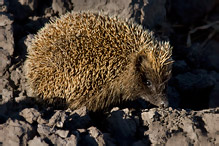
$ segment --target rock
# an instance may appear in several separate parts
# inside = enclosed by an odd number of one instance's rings
[[[204,48],[203,57],[204,59],[202,63],[202,66],[210,70],[214,70],[218,72],[219,72],[219,49],[218,51],[219,44],[217,40],[213,40],[209,41],[207,45]]]
[[[58,126],[56,127],[62,128],[66,119],[66,115],[65,112],[59,110],[57,111],[56,112],[50,119],[48,124],[47,125],[51,127]]]
[[[8,121],[4,124],[0,126],[0,140],[3,144],[4,145],[23,145],[27,145],[27,141],[32,138],[35,132],[34,131],[33,127],[27,123],[26,123],[22,121],[8,119]]]
[[[182,52],[183,50],[184,54],[185,60],[189,67],[192,68],[200,68],[202,67],[204,62],[206,62],[205,52],[204,54],[203,49],[200,43],[193,43],[191,47],[187,48],[189,47],[182,48]],[[179,54],[180,52],[181,50],[179,50]],[[181,49],[180,47],[179,49]]]
[[[84,133],[88,130],[84,129],[77,129],[77,132],[81,134],[82,133]]]
[[[199,109],[208,108],[209,96],[210,92],[214,85],[216,81],[213,77],[204,70],[194,70],[193,72],[189,72],[182,74],[177,75],[174,79],[175,79],[176,86],[181,96],[181,106],[184,108],[188,108]],[[197,101],[199,101],[199,104],[197,104]]]
[[[136,126],[137,126],[135,121],[133,117],[131,117],[129,112],[128,109],[122,109],[124,110],[113,111],[109,117],[107,119],[107,127],[110,132],[116,137],[118,142],[125,145],[129,144],[133,142],[133,137],[136,133]]]
[[[45,26],[45,24],[49,22],[49,21],[52,17],[53,16],[47,17],[39,17],[35,16],[29,19],[31,19],[26,25],[25,23],[25,28],[30,32],[33,34],[36,34],[39,29]],[[27,34],[31,36],[30,38],[32,38],[31,34]],[[27,37],[29,37],[28,35]]]
[[[109,1],[105,0],[95,1],[94,0],[90,1],[72,0],[73,6],[73,10],[76,11],[90,10],[93,11],[101,11],[114,15],[124,18],[126,18],[131,21],[134,21],[138,23],[143,25],[143,26],[152,28],[156,26],[156,25],[160,25],[165,19],[166,15],[166,11],[165,7],[166,1],[164,0],[149,0],[143,1],[123,0],[115,1],[111,0]]]
[[[7,103],[7,102],[12,100],[13,98],[13,88],[9,86],[8,87],[3,89],[2,92],[2,103]]]
[[[72,134],[69,138],[68,137],[67,144],[65,145],[70,146],[77,146],[78,144],[78,140],[76,136]]]
[[[154,119],[152,123],[149,126],[147,131],[145,131],[145,136],[149,135],[149,139],[152,144],[161,144],[165,143],[170,144],[175,144],[177,139],[182,143],[187,143],[197,145],[202,145],[200,144],[209,145],[215,145],[216,134],[214,133],[219,130],[218,129],[217,127],[211,126],[216,124],[218,117],[219,116],[212,114],[219,111],[216,109],[208,110],[200,112],[194,112],[182,110],[176,110],[176,109],[172,111],[168,110],[157,110],[160,116],[161,117],[157,120]],[[208,116],[204,117],[205,113]],[[163,132],[166,131],[167,133]]]
[[[219,70],[219,63],[218,59],[219,55],[218,56],[219,52],[217,48],[219,47],[219,44],[217,39],[213,40],[209,40],[207,44],[203,46],[202,47],[201,41],[199,45],[199,43],[194,43],[191,47],[186,49],[187,50],[186,57],[186,61],[191,68],[203,68],[209,70],[213,70],[218,72]]]
[[[38,124],[38,126],[37,130],[39,134],[41,137],[49,139],[50,142],[54,145],[74,145],[76,146],[77,144],[77,137],[72,134],[68,138],[69,132],[68,130],[57,130],[57,129],[53,127],[53,128],[48,126],[44,124]]]
[[[31,33],[32,34],[29,34],[21,39],[21,44],[22,42],[25,43],[25,46],[28,46],[27,42],[30,42],[31,40],[34,36],[33,34],[36,34],[39,29],[45,26],[45,23],[48,23],[50,18],[53,18],[51,17],[49,18],[45,17],[39,17],[35,16],[30,18],[31,20],[24,26],[27,31]]]
[[[5,76],[0,76],[0,95],[2,95],[3,89],[8,87],[9,85],[9,80],[8,82],[9,75],[8,71],[3,75]]]
[[[0,12],[7,12],[8,10],[9,1],[7,0],[3,0],[1,1],[0,2]]]
[[[178,133],[174,134],[172,135],[174,136],[172,136],[167,140],[166,145],[169,146],[182,145],[180,144],[186,145],[190,145],[190,143],[189,139],[188,139],[184,136],[181,134],[176,134]]]
[[[43,136],[47,137],[52,133],[56,132],[55,131],[54,129],[44,124],[38,124],[37,131],[41,136]]]
[[[206,129],[206,132],[207,130],[209,136],[212,138],[218,140],[214,142],[216,143],[214,144],[218,144],[215,142],[219,142],[218,137],[219,139],[218,133],[219,129],[218,125],[219,119],[219,114],[217,113],[218,114],[209,113],[205,113],[201,116],[203,117],[199,120],[203,120],[204,124],[203,126],[205,126],[202,128]]]
[[[36,10],[38,6],[38,0],[12,0],[14,1],[10,1],[9,10],[14,16],[16,18],[14,19],[21,20],[19,21],[27,19],[27,17],[33,15],[33,14]]]
[[[27,98],[26,94],[25,96],[25,91],[21,91],[18,95],[19,96],[15,97],[16,104],[17,103],[25,102],[25,101]]]
[[[112,146],[116,146],[116,141],[110,133],[103,133],[103,138],[106,144],[107,145]]]
[[[212,77],[213,78],[217,81],[215,82],[219,82],[219,73],[215,71],[210,71],[210,74]]]
[[[27,52],[27,48],[31,43],[31,42],[34,37],[34,35],[32,34],[30,34],[22,38],[18,41],[19,50],[20,54],[20,58],[21,57],[24,59],[26,56]]]
[[[180,74],[187,72],[188,72],[189,69],[187,63],[183,60],[178,60],[174,62],[173,65],[173,71],[172,69],[173,74],[177,74],[182,73]]]
[[[8,68],[11,63],[11,59],[8,52],[5,51],[7,50],[0,49],[0,61],[1,59],[0,68],[0,76],[4,76],[3,75]]]
[[[146,27],[151,28],[155,27],[157,25],[161,25],[163,21],[164,22],[166,15],[166,7],[165,9],[166,1],[164,0],[148,0],[144,1],[131,1],[130,6],[131,4],[131,17],[127,17],[129,18],[133,18],[131,19],[138,23]],[[124,2],[126,2],[125,0]]]
[[[77,144],[77,138],[73,135],[72,135],[69,137],[65,138],[65,139],[60,137],[55,134],[52,134],[48,137],[49,139],[52,143],[54,145],[71,145],[76,146]]]
[[[66,145],[67,143],[67,139],[63,139],[55,134],[50,134],[52,135],[48,135],[50,136],[48,137],[54,146],[55,145]]]
[[[8,14],[3,12],[2,14],[1,12],[0,18],[1,22],[0,20],[0,27],[4,27],[8,25],[11,25],[13,22],[13,17],[12,16]]]
[[[209,108],[214,108],[219,107],[219,99],[218,101],[219,93],[219,83],[218,81],[212,90],[209,96]]]
[[[6,111],[7,113],[7,108],[6,104],[4,104],[0,106],[0,124],[4,124],[7,120],[7,116],[5,115],[7,115]]]
[[[58,145],[66,145],[66,141],[58,136],[59,135],[53,134],[51,134],[47,137],[54,146],[55,144]]]
[[[60,136],[60,137],[65,138],[68,136],[69,132],[68,130],[56,130],[56,132],[55,133]]]
[[[188,1],[184,2],[180,0],[171,0],[170,3],[172,8],[170,12],[169,12],[172,17],[178,21],[184,24],[189,24],[194,23],[204,18],[204,16],[208,15],[209,12],[216,6],[217,0],[198,0]]]
[[[28,141],[28,145],[31,146],[48,146],[50,145],[46,143],[42,138],[35,136],[34,139]]]
[[[140,146],[151,145],[147,142],[146,144],[144,141],[140,140],[138,141],[132,144],[134,145],[131,146]]]
[[[10,75],[11,80],[13,81],[16,86],[18,86],[20,82],[21,78],[21,73],[22,75],[21,69],[20,71],[17,67],[16,70],[13,70]]]
[[[88,112],[86,108],[87,107],[82,107],[80,109],[72,111],[66,121],[66,128],[69,129],[75,130],[77,129],[81,129],[86,127],[90,124],[91,120],[89,114],[88,116]]]
[[[180,101],[180,94],[179,93],[173,85],[169,86],[168,85],[167,91],[167,95],[169,103],[169,106],[176,108],[179,107]]]
[[[144,130],[147,130],[143,132],[144,136],[149,138],[149,142],[155,145],[159,145],[165,143],[166,135],[165,131],[167,130],[165,122],[166,116],[167,114],[165,112],[161,112],[156,109],[150,109],[149,111],[143,112],[141,113],[141,117],[143,125],[144,126],[149,127]],[[162,123],[164,124],[161,124]]]
[[[26,108],[20,112],[19,115],[25,118],[26,121],[31,124],[34,122],[35,122],[39,119],[37,118],[41,118],[41,113],[39,113],[36,109],[32,108]]]
[[[156,117],[156,119],[159,118],[159,114],[154,110],[156,109],[151,109],[150,111],[146,112],[142,112],[141,114],[141,118],[143,122],[143,126],[147,126],[151,124],[152,124],[152,123],[155,119]]]
[[[9,15],[5,13],[4,13],[0,15],[0,49],[2,49],[6,50],[9,54],[9,55],[13,55],[14,51],[14,46],[13,29],[12,25],[13,19],[10,15]]]
[[[57,13],[61,15],[62,14],[64,14],[68,11],[72,10],[73,6],[72,2],[70,1],[72,0],[53,0],[52,3],[52,9],[53,9],[55,13]]]
[[[38,5],[38,1],[36,0],[18,0],[18,1],[21,5],[25,7],[26,6],[27,6],[31,9],[30,10],[34,11],[37,7]]]
[[[94,138],[96,142],[99,146],[103,146],[106,145],[106,144],[103,138],[103,134],[95,127],[92,127],[88,128],[88,129],[90,137]]]

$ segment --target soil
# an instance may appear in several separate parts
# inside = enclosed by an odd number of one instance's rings
[[[2,0],[0,3],[0,145],[46,145],[131,145],[135,146],[144,145],[158,145],[162,144],[169,145],[219,145],[219,44],[219,2],[216,0],[195,0],[191,1],[171,0],[120,0],[116,1],[100,0],[98,2],[94,0],[89,1],[69,0],[50,0],[46,1],[40,0]],[[165,109],[156,107],[144,101],[140,100],[129,102],[118,107],[114,107],[109,111],[103,113],[99,112],[93,113],[89,111],[84,107],[73,111],[65,108],[52,105],[43,105],[35,98],[31,97],[28,88],[24,74],[24,63],[27,53],[27,48],[35,34],[41,28],[52,18],[64,14],[69,11],[87,11],[101,11],[124,18],[142,25],[146,28],[154,31],[156,36],[163,40],[169,40],[173,48],[173,59],[175,60],[172,71],[173,75],[168,84],[168,95],[170,107]]]

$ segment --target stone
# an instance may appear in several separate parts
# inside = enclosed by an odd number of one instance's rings
[[[21,58],[25,59],[27,53],[27,49],[29,45],[30,47],[31,42],[34,37],[34,35],[32,34],[30,34],[22,38],[18,41],[18,44],[20,56]],[[37,27],[37,25],[34,26]]]
[[[34,13],[38,7],[38,0],[15,0],[17,1],[13,0],[15,1],[10,1],[9,10],[9,11],[14,15],[15,19],[20,20],[24,20],[26,19]]]
[[[99,146],[103,146],[106,145],[106,144],[103,138],[103,134],[100,132],[102,131],[100,131],[95,127],[90,127],[89,129],[88,127],[89,135],[94,138],[96,142]]]
[[[83,128],[88,126],[90,124],[91,120],[87,110],[85,106],[80,108],[76,110],[75,110],[72,112],[70,114],[68,118],[68,120],[66,120],[66,125],[67,127],[65,128],[74,130],[79,129],[83,129]]]
[[[190,144],[189,139],[188,139],[184,136],[181,134],[173,134],[173,136],[172,136],[167,140],[166,145],[169,146],[182,145],[182,144],[185,145],[189,145]]]
[[[17,145],[27,145],[27,140],[32,138],[35,133],[33,127],[27,123],[25,122],[16,120],[8,119],[6,123],[0,127],[0,140],[3,144],[4,145],[10,145],[12,144],[16,146]]]
[[[161,24],[165,20],[166,14],[166,7],[165,9],[166,0],[151,0],[137,1],[129,0],[109,1],[105,0],[94,1],[91,1],[71,0],[72,2],[74,12],[75,11],[91,10],[92,11],[99,11],[120,17],[124,19],[128,19],[129,21],[133,21],[142,25],[145,27],[153,28],[154,27]]]
[[[69,132],[68,130],[56,130],[56,132],[55,133],[60,136],[60,137],[65,138],[68,136]]]
[[[217,82],[211,91],[210,95],[209,96],[209,108],[214,108],[219,107],[219,98],[218,100],[219,96],[219,82]]]
[[[21,70],[20,70],[17,68],[11,72],[10,77],[13,82],[14,82],[15,86],[18,86],[20,82],[21,78],[21,74],[22,74]]]
[[[0,66],[0,76],[4,76],[3,75],[8,68],[11,63],[11,59],[8,52],[6,50],[0,49],[0,61],[1,59]]]
[[[24,6],[28,6],[29,7],[31,11],[33,11],[37,8],[38,4],[38,1],[36,0],[18,0],[21,5]]]
[[[188,66],[187,63],[183,60],[178,60],[174,62],[173,65],[173,71],[172,69],[173,74],[177,74],[182,73],[180,74],[187,72],[188,72],[189,68],[188,70]]]
[[[56,126],[60,128],[62,128],[66,119],[66,115],[65,112],[63,112],[59,110],[57,111],[56,112],[50,119],[48,124],[46,125],[53,127],[51,126]]]
[[[134,145],[131,146],[142,146],[149,145],[149,143],[146,143],[141,140],[138,141],[132,144]]]
[[[0,3],[0,12],[7,12],[8,10],[9,1],[7,0],[1,0]]]
[[[204,122],[205,123],[204,126],[208,133],[211,137],[216,139],[218,137],[216,137],[219,131],[219,125],[218,127],[219,118],[219,114],[205,113],[204,113],[202,117],[202,119]]]
[[[48,146],[50,145],[46,143],[42,138],[35,136],[34,139],[28,141],[28,145],[31,146]]]
[[[67,142],[66,146],[77,146],[78,145],[78,141],[76,136],[72,134],[68,139]]]
[[[51,133],[54,133],[54,129],[44,124],[38,124],[37,131],[40,135],[48,137]]]
[[[66,145],[67,143],[67,139],[64,139],[55,134],[52,134],[48,136],[48,137],[54,146],[55,145]]]
[[[156,114],[157,113],[153,110],[148,111],[150,112],[142,112],[141,114],[141,118],[143,122],[143,126],[149,126],[154,120],[154,118]]]
[[[13,92],[13,87],[12,89],[9,85],[7,88],[3,88],[2,93],[2,103],[5,103],[12,100],[13,98],[14,93]]]
[[[13,55],[14,51],[14,46],[13,29],[12,25],[13,19],[10,15],[6,14],[8,13],[4,13],[0,15],[0,49],[2,49],[6,50],[9,54],[9,55]]]
[[[197,71],[196,73],[187,72],[187,73],[177,75],[176,78],[176,79],[178,83],[177,85],[179,90],[183,92],[187,91],[191,91],[195,89],[205,89],[210,87],[214,85],[214,80],[211,76],[204,72],[202,73],[201,71]]]
[[[52,9],[53,9],[55,13],[57,13],[61,15],[62,14],[64,14],[68,11],[72,10],[73,6],[73,3],[72,5],[71,0],[53,0],[52,3]]]
[[[203,18],[216,6],[217,2],[217,0],[195,0],[186,2],[186,3],[180,0],[171,0],[170,3],[171,3],[172,11],[169,13],[172,14],[175,18],[175,19],[184,24],[189,24],[194,23],[198,21]],[[197,13],[192,13],[195,12]]]
[[[218,51],[219,44],[217,40],[211,40],[211,42],[210,40],[204,48],[203,57],[205,60],[201,63],[203,64],[202,66],[210,70],[214,70],[218,72],[219,72],[219,49]]]
[[[127,110],[129,109],[125,109],[123,110],[115,111],[111,113],[111,114],[107,119],[107,127],[110,132],[118,138],[117,141],[119,141],[120,144],[124,144],[125,145],[129,144],[133,142],[133,137],[136,133],[136,128],[137,126],[134,117],[130,116]]]
[[[36,109],[32,108],[26,108],[20,112],[19,115],[25,118],[26,121],[31,124],[34,122],[36,122],[41,115],[41,113],[39,113]]]

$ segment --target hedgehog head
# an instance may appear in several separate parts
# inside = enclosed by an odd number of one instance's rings
[[[173,61],[171,58],[172,53],[172,49],[169,44],[170,43],[164,42],[157,42],[155,41],[156,44],[150,45],[154,47],[147,46],[147,49],[143,49],[136,54],[135,57],[134,61],[135,79],[138,84],[136,85],[134,91],[138,92],[138,96],[139,96],[145,100],[148,101],[153,104],[160,107],[167,107],[168,105],[168,101],[166,97],[166,85],[171,76],[171,69]]]

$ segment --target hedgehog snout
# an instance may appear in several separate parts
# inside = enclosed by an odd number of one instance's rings
[[[166,95],[164,94],[160,94],[162,95],[159,95],[157,99],[159,99],[157,102],[157,106],[159,106],[161,108],[167,108],[169,105],[168,99]]]
[[[154,105],[161,108],[166,108],[170,105],[169,104],[168,100],[165,95],[161,94],[151,95],[147,95],[143,94],[139,96],[140,98],[144,99],[144,100],[149,102]]]

